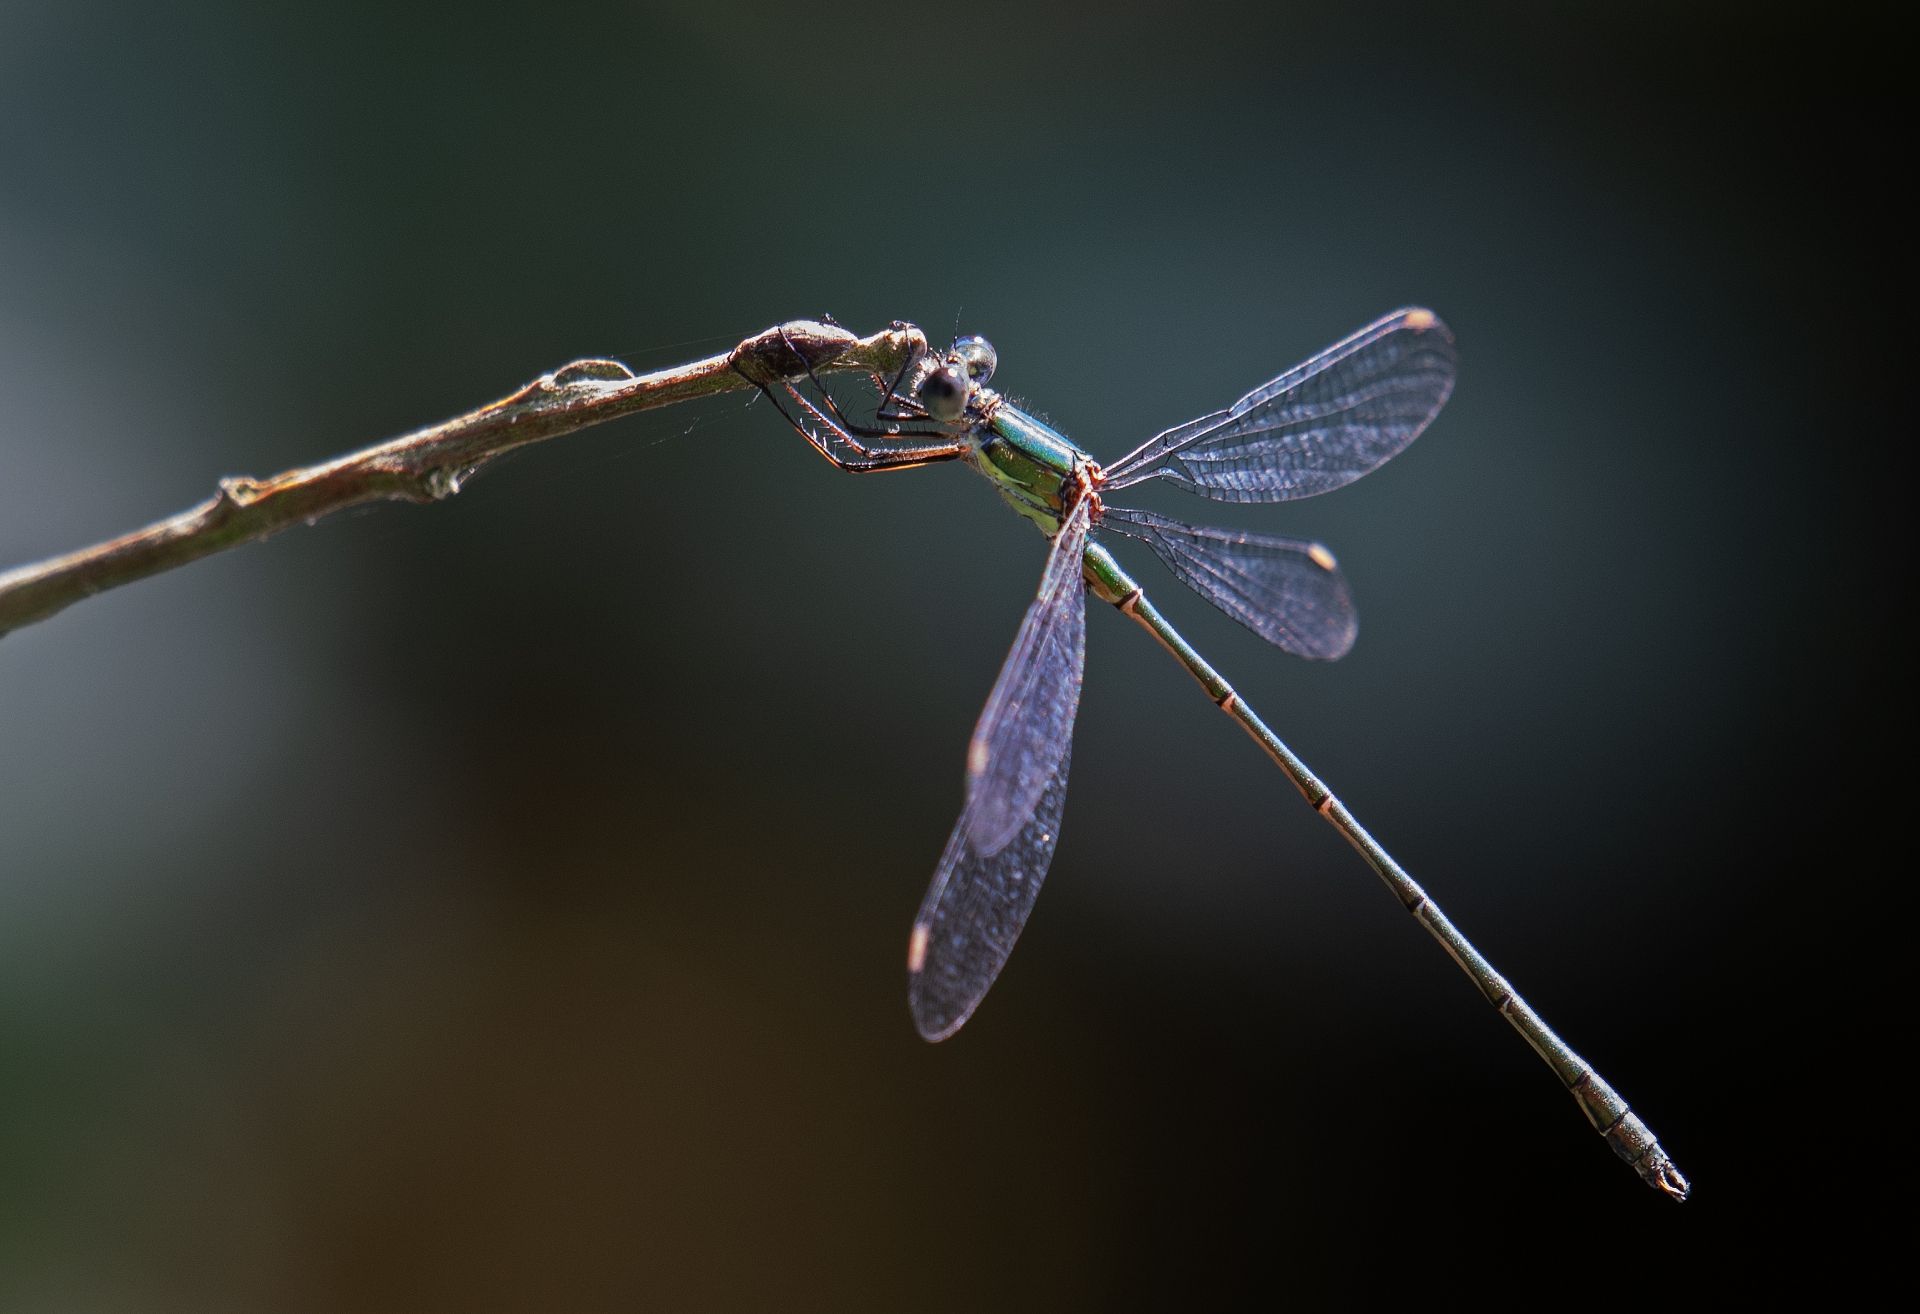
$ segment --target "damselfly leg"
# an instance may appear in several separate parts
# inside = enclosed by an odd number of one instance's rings
[[[832,464],[843,471],[862,473],[908,469],[958,458],[967,452],[966,439],[944,428],[911,431],[883,430],[851,421],[836,403],[804,355],[791,347],[782,329],[781,337],[818,391],[822,404],[814,403],[789,380],[754,381],[791,427]],[[883,393],[882,404],[889,397],[900,400],[897,390],[916,361],[910,358]],[[797,415],[780,397],[775,386],[786,392],[801,413]],[[900,439],[931,438],[940,441],[900,444]],[[836,448],[844,448],[854,455],[845,455]],[[870,446],[863,438],[883,444]]]
[[[885,388],[876,408],[876,420],[886,422],[886,427],[862,424],[849,417],[821,380],[810,362],[801,357],[807,376],[817,391],[822,406],[813,405],[790,383],[785,384],[788,392],[816,418],[832,427],[850,447],[864,455],[869,454],[857,439],[889,441],[911,438],[951,436],[947,429],[902,430],[898,423],[929,422],[924,406],[898,390],[910,371],[921,362],[919,357],[909,359]],[[889,401],[908,410],[887,411]]]

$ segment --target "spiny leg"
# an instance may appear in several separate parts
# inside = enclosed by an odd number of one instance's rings
[[[786,408],[770,385],[757,385],[789,424],[821,455],[837,468],[851,473],[863,473],[905,469],[955,459],[965,454],[968,446],[963,438],[953,438],[941,443],[877,449],[867,448],[844,433],[792,386],[783,380],[781,384],[804,410],[860,455],[859,459],[849,459],[836,454],[831,443]]]
[[[875,386],[882,391],[876,406],[876,418],[884,421],[897,420],[909,422],[927,419],[925,408],[915,399],[899,391],[909,372],[925,357],[923,352],[908,355],[890,383],[884,383],[878,372],[873,375]],[[895,332],[918,332],[917,326],[907,321],[895,320],[890,327]],[[834,327],[841,327],[831,313],[823,313],[821,322]],[[888,407],[890,402],[909,409],[889,412]],[[813,380],[824,394],[826,390],[816,375]]]
[[[925,357],[925,353],[915,353],[908,356],[890,382],[884,382],[878,373],[873,376],[876,387],[882,390],[876,405],[876,419],[883,422],[900,422],[909,423],[928,420],[926,409],[917,399],[899,391],[907,376]],[[854,427],[836,404],[820,379],[809,370],[810,376],[844,426]],[[918,332],[917,326],[906,321],[896,320],[891,323],[891,330],[898,332]],[[839,327],[836,320],[828,313],[821,322]],[[889,411],[890,402],[897,408]]]
[[[897,427],[885,428],[859,424],[845,414],[805,357],[795,351],[826,408],[825,414],[799,394],[791,384],[786,385],[797,401],[818,418],[841,435],[848,445],[864,456],[872,454],[857,439],[897,440],[902,438],[949,437],[948,432],[940,429],[903,431]],[[888,398],[905,401],[896,391],[916,359],[910,359],[901,369],[881,399],[882,411]],[[783,343],[793,350],[782,329],[781,334]],[[876,414],[876,418],[892,418]]]
[[[923,354],[913,354],[906,360],[884,391],[876,407],[876,418],[882,420],[900,419],[905,420],[926,418],[925,408],[915,399],[900,392],[900,388],[910,370],[924,358]],[[904,413],[900,411],[888,412],[889,400],[910,409]],[[915,327],[903,321],[894,321],[895,331],[905,331]]]

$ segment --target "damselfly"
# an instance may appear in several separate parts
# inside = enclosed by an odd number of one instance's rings
[[[1142,589],[1092,535],[1109,532],[1144,542],[1177,578],[1268,642],[1308,660],[1337,660],[1358,634],[1355,609],[1334,556],[1319,543],[1188,525],[1157,514],[1109,505],[1109,495],[1156,478],[1220,502],[1272,502],[1314,496],[1349,484],[1406,448],[1438,413],[1454,386],[1456,359],[1452,334],[1433,312],[1412,307],[1390,314],[1217,411],[1167,430],[1108,467],[989,387],[997,353],[981,336],[960,337],[946,353],[919,352],[890,381],[874,376],[880,395],[872,423],[857,423],[824,387],[806,355],[779,334],[800,369],[777,379],[752,378],[815,449],[842,470],[874,473],[960,459],[980,473],[1052,542],[1042,580],[967,748],[965,802],[909,935],[909,1006],[920,1033],[933,1042],[951,1036],[972,1015],[1005,963],[1035,903],[1059,837],[1085,653],[1085,596],[1089,589],[1149,630],[1278,764],[1317,812],[1338,829],[1564,1082],[1598,1131],[1651,1186],[1684,1200],[1689,1184],[1627,1104],[1538,1017],[1326,787],[1148,601]]]

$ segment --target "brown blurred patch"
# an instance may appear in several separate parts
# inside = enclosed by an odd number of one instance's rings
[[[877,936],[871,915],[851,925],[815,896],[835,837],[757,818],[751,826],[646,781],[594,789],[586,775],[535,770],[483,828],[466,899],[425,911],[402,940],[325,949],[309,959],[325,974],[356,963],[352,981],[290,981],[275,1028],[287,1062],[270,1113],[313,1273],[343,1309],[628,1308],[1063,1308],[1104,1302],[1115,1265],[1114,1183],[1125,1171],[1126,1082],[1110,1079],[1113,1056],[1089,1052],[1086,1019],[1012,1007],[940,1050],[919,1042],[905,1016],[898,934]],[[805,842],[771,853],[761,837],[799,832]]]

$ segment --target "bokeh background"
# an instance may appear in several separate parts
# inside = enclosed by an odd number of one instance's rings
[[[1866,316],[1894,305],[1872,136],[1894,85],[1877,70],[1896,42],[1840,5],[1772,12],[1728,4],[1021,5],[170,6],[13,2],[0,6],[0,566],[72,549],[198,502],[223,474],[272,474],[469,409],[581,354],[664,366],[800,315],[986,333],[1001,351],[1000,385],[1104,457],[1236,395],[1396,305],[1433,305],[1459,336],[1462,381],[1439,422],[1391,466],[1335,496],[1277,508],[1145,499],[1189,519],[1320,537],[1340,554],[1363,614],[1351,657],[1311,666],[1270,650],[1121,545],[1163,606],[1653,1127],[1698,1187],[1675,1209],[1613,1159],[1548,1073],[1336,836],[1143,634],[1096,606],[1063,843],[1030,929],[985,1007],[954,1041],[925,1046],[904,1009],[906,929],[960,802],[963,746],[1038,575],[1045,543],[958,466],[865,480],[833,472],[763,407],[723,398],[594,429],[500,464],[449,504],[354,514],[101,597],[0,642],[0,1307],[23,1310],[1067,1309],[1330,1305],[1422,1286],[1567,1307],[1861,1272],[1876,1244],[1837,1211],[1890,1172],[1880,1062],[1836,1037],[1864,994],[1886,876],[1866,855],[1899,810],[1862,757],[1899,599],[1892,361]]]

